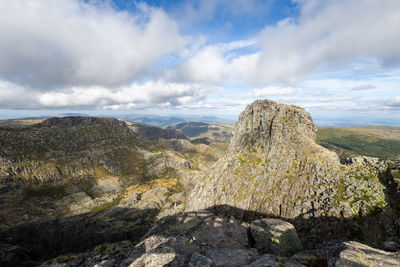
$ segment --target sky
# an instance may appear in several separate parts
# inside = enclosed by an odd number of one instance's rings
[[[302,106],[310,112],[318,125],[400,125],[400,0],[184,0],[178,1],[156,0],[147,1],[109,0],[0,0],[0,119],[72,112],[82,112],[86,114],[125,114],[200,115],[236,118],[245,107],[256,99],[266,99]]]

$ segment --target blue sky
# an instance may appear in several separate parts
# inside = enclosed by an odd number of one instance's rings
[[[213,115],[234,118],[249,104],[256,99],[270,99],[280,102],[302,106],[312,113],[315,123],[322,125],[369,125],[373,124],[400,125],[400,31],[400,0],[207,0],[178,1],[156,0],[152,1],[104,0],[2,0],[0,6],[0,118],[7,118],[56,113],[79,112],[90,114],[112,114]]]

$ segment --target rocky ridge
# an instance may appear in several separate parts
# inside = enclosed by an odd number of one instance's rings
[[[139,123],[130,122],[129,127],[135,132],[139,134],[145,138],[152,141],[156,141],[162,139],[178,139],[189,140],[190,138],[182,132],[178,130],[172,129],[165,129],[153,126],[143,124]]]
[[[183,139],[164,139],[177,136],[165,136],[163,129],[154,132],[152,136],[158,136],[155,141],[147,140],[141,135],[132,130],[124,121],[108,118],[76,117],[48,118],[41,123],[20,127],[0,128],[0,229],[11,226],[16,223],[33,219],[55,216],[77,215],[89,212],[94,209],[120,200],[129,186],[159,178],[172,178],[186,181],[185,177],[194,177],[204,166],[200,163],[188,157],[187,153],[207,154],[206,149],[212,149],[204,145],[194,145]],[[177,132],[171,129],[167,132]]]

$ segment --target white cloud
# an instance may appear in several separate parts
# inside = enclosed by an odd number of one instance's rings
[[[377,58],[382,65],[400,66],[400,55],[395,44],[400,41],[400,36],[396,30],[400,25],[400,2],[395,0],[374,1],[368,0],[359,0],[355,1],[341,0],[335,1],[331,0],[320,2],[322,1],[301,1],[302,5],[301,14],[298,22],[291,20],[284,21],[275,26],[265,28],[261,35],[262,48],[259,65],[261,72],[257,72],[255,79],[261,82],[266,82],[278,80],[289,82],[297,82],[305,78],[312,72],[321,67],[328,66],[332,68],[342,67],[346,64],[362,57],[368,57]]]
[[[390,98],[380,99],[377,101],[377,103],[381,109],[391,110],[395,110],[399,111],[400,109],[400,95],[397,95],[393,97],[389,99]]]
[[[355,91],[360,91],[371,90],[376,88],[376,86],[368,84],[367,85],[363,85],[357,86],[352,87],[350,90]]]
[[[329,0],[325,1],[306,0],[298,2],[300,6],[300,15],[299,19],[287,18],[272,26],[268,26],[259,34],[258,45],[261,49],[254,54],[236,55],[211,45],[205,47],[181,66],[185,70],[180,77],[187,81],[193,80],[199,82],[236,82],[257,85],[266,85],[277,82],[296,84],[308,78],[314,73],[322,68],[327,69],[345,69],[349,67],[349,63],[354,63],[361,59],[374,59],[386,69],[400,67],[400,55],[397,44],[400,43],[400,35],[398,31],[400,27],[400,1],[392,0],[373,1],[369,0]]]
[[[182,48],[186,40],[180,36],[177,24],[166,15],[162,10],[152,8],[142,5],[139,14],[135,16],[125,12],[118,12],[109,6],[106,1],[87,2],[76,0],[1,0],[0,5],[0,78],[19,83],[34,89],[51,89],[69,86],[118,86],[141,77],[159,58]]]
[[[229,73],[225,60],[223,56],[224,49],[220,47],[216,46],[207,46],[197,53],[191,58],[181,65],[178,70],[178,77],[183,80],[189,80],[195,82],[200,82],[217,83],[224,79]]]
[[[280,95],[292,95],[297,94],[300,90],[300,88],[290,87],[289,87],[267,86],[269,87],[261,88],[257,88],[252,90],[248,93],[242,95],[242,97],[257,98],[264,98],[269,96]]]
[[[319,98],[318,101],[319,102],[328,102],[345,101],[349,101],[354,99],[354,97],[347,95],[327,95],[327,96]]]
[[[9,82],[0,80],[0,109],[15,108],[15,109],[22,108],[30,108],[35,107],[35,103],[33,103],[34,94],[25,88],[16,84]]]

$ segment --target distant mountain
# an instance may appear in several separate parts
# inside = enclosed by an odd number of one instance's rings
[[[115,117],[121,119],[122,119],[127,121],[153,125],[153,126],[164,127],[173,124],[181,122],[197,122],[218,123],[234,123],[234,120],[212,116],[185,116],[185,115],[177,117],[178,116],[172,116],[150,115],[120,115]]]
[[[154,126],[133,122],[129,122],[129,127],[135,132],[139,134],[144,138],[151,141],[156,141],[162,139],[179,139],[190,140],[190,138],[181,131],[173,129],[165,129]]]
[[[209,144],[214,142],[223,143],[229,143],[231,136],[232,131],[234,126],[231,124],[214,123],[202,122],[181,122],[179,123],[173,124],[166,127],[168,129],[174,129],[179,130],[191,137],[192,142],[197,143]]]
[[[185,119],[179,117],[175,117],[151,115],[120,115],[115,117],[117,117],[117,118],[125,120],[125,121],[134,122],[145,124],[154,125],[152,126],[162,127],[169,124],[186,121],[185,120]]]

